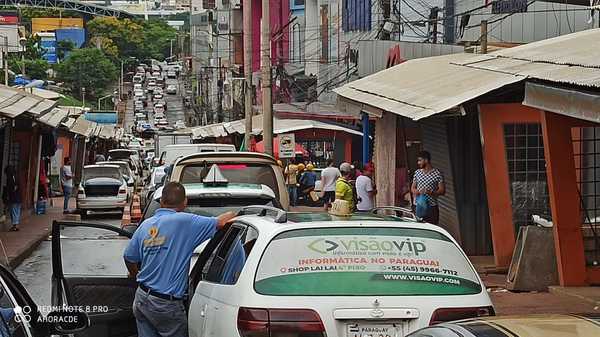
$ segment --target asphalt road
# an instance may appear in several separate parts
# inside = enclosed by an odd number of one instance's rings
[[[125,275],[126,271],[122,258],[122,254],[127,241],[124,237],[119,237],[112,232],[100,229],[84,228],[66,228],[61,231],[61,246],[63,262],[63,269],[64,273],[94,276],[107,275]],[[51,242],[49,238],[41,244],[22,264],[15,269],[15,273],[38,305],[51,305],[51,283],[52,267]],[[89,222],[104,223],[120,228],[120,214],[113,214],[107,214],[91,215]],[[100,238],[104,240],[94,240]]]

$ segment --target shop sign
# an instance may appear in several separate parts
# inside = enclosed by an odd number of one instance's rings
[[[497,0],[492,2],[492,14],[503,14],[520,13],[527,12],[528,5],[527,0]]]
[[[279,149],[278,154],[279,152],[279,158],[291,158],[295,157],[295,136],[292,132],[288,134],[282,134],[278,136]]]

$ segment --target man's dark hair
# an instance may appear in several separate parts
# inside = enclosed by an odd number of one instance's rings
[[[183,185],[177,182],[169,182],[164,186],[161,197],[161,202],[163,205],[172,207],[181,205],[186,198],[186,194],[185,189]]]
[[[326,165],[327,167],[332,166],[333,162],[334,162],[333,159],[327,159],[326,161]]]
[[[427,151],[420,151],[417,156],[419,158],[426,159],[424,160],[431,161],[431,154]]]
[[[70,162],[70,157],[65,157],[64,160],[65,165],[66,164]]]

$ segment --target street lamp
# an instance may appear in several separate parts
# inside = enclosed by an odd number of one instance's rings
[[[85,100],[86,88],[84,87],[81,88],[82,96],[82,107],[85,108]]]
[[[100,110],[101,110],[100,103],[101,105],[101,101],[105,99],[113,96],[113,94],[112,94],[110,95],[109,95],[99,98],[98,101],[97,109]]]

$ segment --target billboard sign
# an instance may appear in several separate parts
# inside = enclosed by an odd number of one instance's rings
[[[48,63],[53,64],[57,63],[57,45],[56,38],[54,33],[38,33],[41,39],[40,46],[44,52],[42,58],[46,60]]]
[[[16,11],[0,11],[0,25],[17,25],[19,21],[18,15]]]

